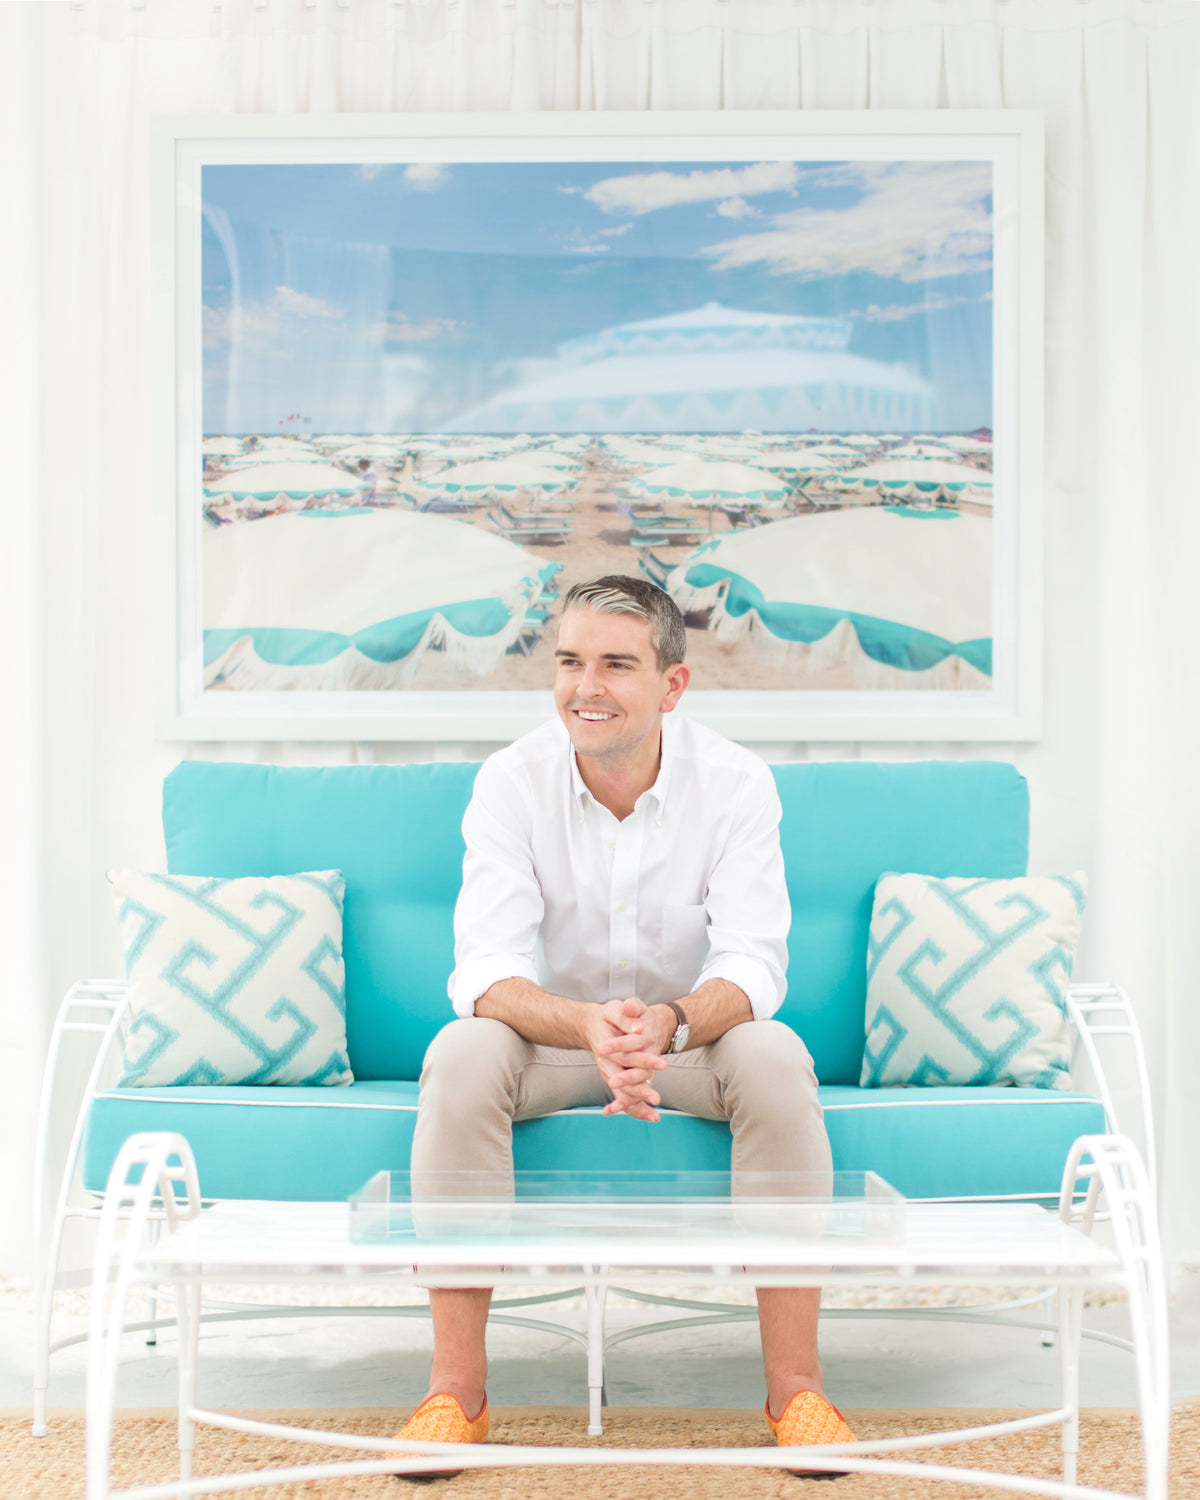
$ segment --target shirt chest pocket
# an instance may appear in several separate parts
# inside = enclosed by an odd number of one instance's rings
[[[691,983],[703,967],[709,949],[707,912],[704,905],[665,904],[663,911],[662,942],[661,952],[664,970],[673,977],[678,976],[681,982]]]

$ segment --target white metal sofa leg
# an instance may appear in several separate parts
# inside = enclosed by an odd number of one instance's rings
[[[128,995],[125,981],[101,980],[77,983],[66,995],[52,1030],[44,1072],[36,1139],[34,1173],[34,1326],[33,1345],[34,1397],[33,1436],[45,1437],[53,1302],[65,1223],[70,1216],[99,1217],[99,1206],[72,1207],[70,1197],[81,1148],[87,1111],[124,1020]],[[57,1185],[50,1180],[49,1141],[64,1036],[79,1032],[100,1039],[75,1118],[64,1167]],[[53,1219],[48,1223],[48,1204],[53,1200]]]
[[[1144,1493],[1147,1500],[1167,1500],[1170,1411],[1169,1351],[1166,1282],[1155,1203],[1149,1173],[1134,1142],[1121,1135],[1081,1136],[1073,1146],[1064,1171],[1060,1207],[1061,1217],[1090,1231],[1101,1195],[1125,1273],[1141,1417],[1144,1459]],[[1075,1185],[1080,1178],[1089,1179],[1088,1194],[1082,1205],[1073,1202]]]
[[[89,1329],[86,1414],[87,1463],[86,1500],[108,1500],[117,1372],[126,1306],[138,1259],[151,1220],[161,1215],[170,1227],[200,1214],[201,1203],[195,1160],[184,1136],[167,1133],[146,1133],[132,1136],[123,1145],[111,1170],[100,1215],[93,1275]],[[181,1290],[179,1300],[185,1324],[182,1369],[190,1369],[191,1380],[184,1376],[180,1394],[188,1398],[188,1412],[193,1405],[195,1319],[191,1316],[194,1300]],[[189,1416],[185,1425],[181,1415],[180,1435],[181,1469],[190,1470],[192,1424]]]

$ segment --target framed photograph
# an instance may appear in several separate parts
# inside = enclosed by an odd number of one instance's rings
[[[1025,112],[827,112],[231,117],[158,120],[154,145],[158,404],[153,423],[164,525],[164,738],[507,741],[550,715],[556,610],[571,584],[610,573],[647,578],[674,596],[688,624],[689,712],[740,741],[1021,741],[1041,732],[1042,137],[1040,116]]]

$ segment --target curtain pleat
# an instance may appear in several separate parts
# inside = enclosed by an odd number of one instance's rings
[[[40,655],[45,692],[41,853],[48,873],[42,927],[27,943],[54,942],[40,993],[14,1000],[44,1018],[71,979],[120,962],[102,871],[108,863],[153,866],[161,857],[155,787],[180,751],[155,739],[156,641],[146,627],[162,584],[156,530],[167,497],[155,493],[146,449],[152,393],[148,124],[153,115],[474,110],[1037,109],[1046,121],[1046,732],[1037,745],[764,745],[770,759],[1005,755],[1031,780],[1035,870],[1090,869],[1094,891],[1079,972],[1128,984],[1146,1027],[1166,1156],[1168,1226],[1174,1255],[1200,1261],[1200,1209],[1187,1167],[1200,1116],[1187,1073],[1200,1041],[1188,964],[1199,820],[1189,756],[1197,738],[1191,575],[1198,544],[1192,439],[1200,379],[1200,165],[1200,6],[1185,0],[519,0],[202,0],[86,0],[76,6],[0,6],[1,41],[43,35],[32,146],[43,186],[38,211],[14,230],[40,266],[40,413],[46,456],[33,505],[43,554]],[[194,747],[204,757],[312,762],[480,757],[489,747],[469,744],[240,744]],[[0,541],[23,546],[31,510],[8,505]]]

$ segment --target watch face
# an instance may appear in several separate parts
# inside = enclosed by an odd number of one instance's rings
[[[690,1033],[690,1025],[685,1022],[677,1027],[672,1039],[672,1051],[678,1053],[685,1049]]]

